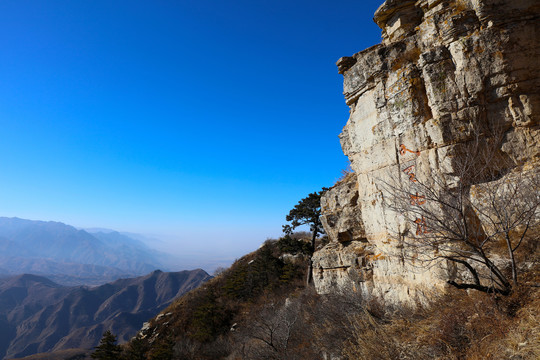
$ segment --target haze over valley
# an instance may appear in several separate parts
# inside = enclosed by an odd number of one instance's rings
[[[222,259],[213,259],[202,256],[196,258],[191,252],[179,257],[168,252],[160,251],[153,248],[145,242],[157,242],[136,234],[123,234],[109,229],[80,229],[58,222],[49,222],[0,217],[0,276],[30,273],[46,277],[58,283],[66,285],[96,285],[122,278],[144,275],[156,270],[175,271],[198,268],[204,268],[211,273],[218,266],[227,266],[227,262]]]
[[[114,330],[120,341],[125,342],[135,335],[145,322],[171,303],[174,299],[212,277],[204,270],[188,266],[196,263],[216,266],[211,259],[195,258],[190,253],[184,257],[190,261],[183,262],[180,258],[152,247],[159,240],[132,233],[126,234],[103,228],[79,229],[59,222],[0,217],[0,359],[26,356],[37,353],[76,348],[89,349],[97,345],[105,329]]]

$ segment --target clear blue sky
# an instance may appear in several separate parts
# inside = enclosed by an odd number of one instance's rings
[[[279,236],[286,213],[306,194],[333,184],[347,163],[337,138],[349,115],[342,94],[342,76],[337,73],[335,61],[380,42],[380,31],[371,19],[381,1],[235,0],[115,1],[103,0],[8,0],[0,2],[0,203],[0,216],[59,221],[81,227],[106,227],[124,231],[165,235],[180,248],[186,246],[204,251],[240,255],[255,248],[268,237]]]

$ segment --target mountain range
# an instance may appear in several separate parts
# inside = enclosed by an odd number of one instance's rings
[[[154,250],[138,239],[113,231],[97,231],[92,233],[58,222],[35,221],[16,218],[0,217],[0,275],[14,275],[24,273],[30,273],[44,276],[64,285],[73,285],[88,284],[97,285],[123,277],[132,277],[146,274],[156,269],[168,270],[164,263],[171,263],[170,255]]]
[[[170,304],[173,299],[198,286],[212,277],[202,270],[198,269],[193,271],[170,272],[155,271],[145,276],[117,280],[100,286],[62,286],[44,277],[26,274],[0,279],[0,359],[6,359],[39,353],[73,348],[90,349],[98,344],[104,331],[110,330],[117,335],[120,342],[126,342],[141,328],[142,324]]]

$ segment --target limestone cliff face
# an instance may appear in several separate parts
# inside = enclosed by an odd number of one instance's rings
[[[344,77],[344,93],[346,102],[350,107],[350,117],[340,136],[343,151],[349,157],[354,173],[330,190],[322,200],[323,222],[332,242],[314,254],[315,286],[320,293],[334,292],[336,288],[359,290],[366,296],[377,296],[396,303],[427,296],[436,288],[443,288],[447,275],[444,266],[428,270],[420,269],[404,260],[402,244],[392,236],[402,227],[398,214],[389,210],[384,204],[383,181],[390,178],[405,182],[410,180],[410,174],[428,179],[435,176],[446,176],[453,173],[453,159],[460,153],[460,146],[484,128],[499,128],[505,135],[500,150],[511,158],[516,166],[526,165],[535,168],[540,158],[540,2],[536,0],[387,0],[376,12],[374,20],[382,29],[383,43],[337,61],[339,71]]]

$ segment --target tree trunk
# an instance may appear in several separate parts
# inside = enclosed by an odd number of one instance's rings
[[[307,273],[306,283],[306,287],[308,287],[312,281],[313,279],[313,268],[312,257],[315,250],[315,241],[317,236],[317,232],[318,231],[314,230],[312,236],[310,247],[311,247],[312,255],[310,256]]]
[[[510,240],[508,232],[505,235],[506,238],[506,242],[511,262],[512,275],[513,285],[516,286],[518,282],[517,277],[517,269],[515,260],[514,256],[514,252],[512,248],[511,240]]]
[[[312,281],[312,273],[313,269],[312,260],[310,257],[309,261],[307,273],[306,283],[306,287],[308,287]]]
[[[496,278],[500,281],[500,285],[504,287],[505,291],[508,293],[510,293],[512,286],[505,276],[497,266],[488,258],[487,257],[483,251],[481,251],[480,254],[484,263],[486,266]]]

